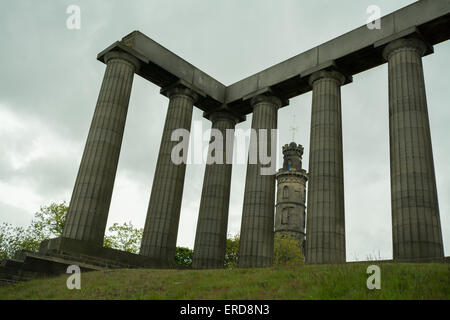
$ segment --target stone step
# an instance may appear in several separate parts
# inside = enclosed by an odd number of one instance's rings
[[[48,256],[30,252],[21,252],[14,257],[17,259],[5,259],[0,262],[0,277],[1,285],[5,285],[28,281],[33,279],[40,278],[66,273],[68,265],[78,265],[83,272],[99,270],[105,270],[108,268],[101,266],[84,263],[77,260],[72,257],[70,259],[66,258]]]
[[[0,273],[0,278],[18,282],[28,281],[33,279],[36,277],[23,275],[8,273]]]
[[[107,269],[106,267],[92,264],[80,261],[74,257],[66,256],[68,257],[63,257],[44,255],[39,254],[35,253],[27,253],[26,257],[24,261],[24,270],[48,274],[57,274],[66,273],[67,267],[71,265],[75,265],[79,266],[82,271],[92,271],[103,270]]]
[[[3,265],[0,266],[0,285],[8,285],[17,283],[31,280],[43,276],[43,274],[32,272],[24,271],[21,267],[17,268],[15,261],[8,263],[8,261],[4,261]],[[12,264],[15,267],[11,267]]]
[[[20,268],[23,264],[23,260],[11,259],[2,259],[0,262],[0,267],[5,267],[13,269],[16,268]]]
[[[16,269],[12,269],[7,267],[0,266],[0,277],[7,277],[5,278],[14,277],[19,277],[29,279],[40,277],[44,274],[41,273],[23,270],[23,268]]]
[[[0,260],[0,285],[7,285],[31,280],[37,278],[41,278],[66,273],[68,266],[73,265],[79,266],[82,272],[124,268],[132,268],[137,266],[131,266],[127,264],[112,260],[82,254],[62,252],[55,252],[49,251],[44,254],[35,252],[25,251],[20,251],[15,254],[13,259]]]
[[[122,263],[115,261],[82,254],[56,253],[49,252],[48,255],[54,257],[65,259],[69,259],[79,261],[87,264],[99,266],[101,267],[114,269],[119,268],[132,268],[132,266]]]

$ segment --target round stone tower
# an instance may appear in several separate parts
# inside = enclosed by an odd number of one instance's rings
[[[305,239],[305,210],[307,173],[302,167],[302,163],[303,147],[293,142],[289,144],[284,145],[282,149],[284,157],[283,168],[280,169],[276,175],[277,183],[277,196],[275,226],[275,235],[280,234],[283,236],[290,236],[298,239],[303,247]]]

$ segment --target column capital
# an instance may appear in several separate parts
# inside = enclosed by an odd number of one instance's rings
[[[104,60],[107,65],[109,61],[117,59],[125,61],[132,64],[134,66],[135,72],[139,70],[141,66],[141,62],[136,58],[130,54],[122,51],[116,51],[111,51],[105,54]]]
[[[167,87],[161,89],[161,93],[170,99],[174,98],[176,96],[184,96],[189,98],[193,101],[191,102],[194,103],[198,100],[199,96],[197,93],[190,89],[181,85],[176,85],[174,86]]]
[[[396,51],[401,49],[408,48],[415,50],[421,58],[427,52],[429,45],[424,41],[420,39],[416,38],[401,38],[393,41],[386,45],[386,46],[383,50],[382,55],[385,60],[389,60],[390,56]]]
[[[225,104],[211,110],[210,110],[203,112],[203,117],[209,120],[214,123],[215,122],[221,119],[227,119],[234,122],[234,125],[238,123],[242,122],[246,120],[246,116],[244,115],[239,114],[229,109],[228,105]]]
[[[281,99],[274,95],[268,94],[270,95],[260,94],[253,97],[250,102],[251,107],[254,108],[254,106],[260,103],[269,103],[275,106],[277,109],[283,106],[283,102]]]
[[[200,97],[204,97],[205,95],[204,93],[198,90],[197,90],[190,85],[181,80],[179,80],[167,86],[161,88],[160,93],[170,99],[178,95],[179,96],[183,96],[187,97],[191,99],[193,104],[194,104],[198,101]]]
[[[321,70],[315,72],[309,76],[308,82],[311,87],[315,81],[321,79],[327,78],[335,80],[339,82],[339,85],[343,85],[346,81],[346,76],[340,72],[336,70]]]
[[[234,125],[245,120],[245,117],[240,117],[228,111],[223,109],[218,109],[220,110],[215,110],[208,112],[204,112],[204,117],[214,123],[217,121],[225,119],[230,121],[233,122],[233,126]]]

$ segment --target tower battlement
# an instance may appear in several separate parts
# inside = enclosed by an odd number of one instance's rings
[[[295,152],[301,157],[302,157],[304,149],[302,145],[298,144],[294,143],[296,142],[292,142],[289,144],[285,144],[282,148],[283,155],[289,152]]]
[[[285,144],[282,148],[284,162],[283,160],[283,168],[279,170],[281,171],[289,171],[293,170],[300,171],[302,170],[302,157],[304,149],[303,146],[294,142],[289,143],[291,144]]]

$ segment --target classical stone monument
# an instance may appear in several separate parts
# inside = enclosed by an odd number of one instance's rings
[[[280,233],[280,236],[296,239],[303,248],[305,239],[306,216],[305,212],[306,206],[306,191],[307,173],[302,167],[302,163],[303,147],[292,141],[289,145],[287,144],[282,147],[284,157],[283,168],[280,169],[276,175],[277,183],[277,198],[275,224],[275,235]]]
[[[289,99],[312,90],[312,106],[308,197],[306,253],[308,263],[345,263],[345,219],[341,108],[353,107],[341,105],[341,87],[352,82],[351,76],[388,62],[389,100],[389,113],[390,141],[393,252],[395,260],[443,259],[443,247],[422,63],[422,57],[432,53],[434,45],[450,38],[450,1],[421,0],[381,18],[381,29],[370,29],[365,25],[233,84],[227,87],[138,31],[134,31],[101,52],[96,58],[107,65],[70,204],[66,225],[62,237],[41,243],[41,254],[64,253],[100,257],[133,266],[172,267],[177,237],[186,165],[172,163],[170,155],[175,142],[170,139],[172,131],[179,128],[190,129],[193,107],[201,109],[214,128],[221,130],[231,129],[249,114],[253,114],[252,129],[277,129],[277,110],[289,104]],[[168,106],[150,198],[140,254],[134,255],[102,247],[133,81],[135,73],[161,88],[161,93],[168,98]],[[260,169],[265,165],[248,163],[242,217],[239,267],[269,267],[272,263],[274,228],[275,175],[260,175]],[[232,168],[229,164],[206,165],[195,244],[194,268],[218,268],[223,266]],[[278,149],[268,136],[266,141],[270,151]],[[293,172],[278,173],[279,183]],[[292,163],[292,168],[300,169],[300,179],[306,179],[297,163]],[[297,206],[305,206],[303,197]]]

